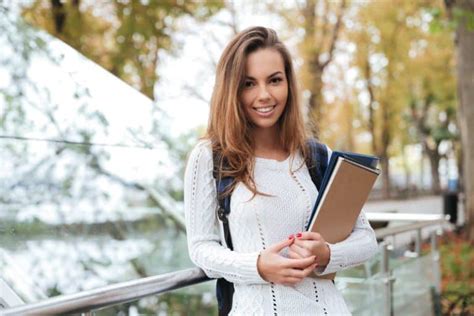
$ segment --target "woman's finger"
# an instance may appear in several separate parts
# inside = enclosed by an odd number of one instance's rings
[[[315,269],[318,264],[316,262],[303,269],[289,269],[285,271],[285,275],[289,277],[293,277],[300,278],[302,279],[306,277]]]
[[[289,238],[274,244],[269,247],[268,248],[269,251],[277,253],[284,249],[284,248],[289,246],[294,242],[294,238]]]
[[[283,261],[282,267],[291,269],[294,268],[300,269],[304,269],[310,265],[311,264],[315,262],[315,256],[311,256],[306,258],[300,259],[287,259]]]
[[[309,249],[308,249],[309,247],[301,242],[297,243],[296,242],[291,246],[291,250],[297,253],[300,257],[305,258],[310,256],[313,255]]]
[[[318,263],[315,263],[303,270],[302,271],[302,272],[304,276],[305,277],[306,277],[314,271],[314,270],[318,265]]]
[[[301,279],[305,277],[304,273],[302,272],[305,270],[299,269],[287,269],[285,273],[285,277],[301,278],[299,279]]]
[[[301,256],[296,252],[290,249],[288,252],[288,258],[293,259],[302,259],[303,257]]]
[[[308,231],[304,232],[303,232],[296,234],[296,239],[303,240],[318,240],[322,239],[322,237],[319,233]]]

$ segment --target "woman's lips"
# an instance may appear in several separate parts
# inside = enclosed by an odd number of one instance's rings
[[[253,109],[259,116],[263,117],[267,117],[271,116],[274,112],[276,105],[272,105],[274,106],[268,106],[255,108],[255,106]]]

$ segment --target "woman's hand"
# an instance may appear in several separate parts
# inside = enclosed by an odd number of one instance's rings
[[[325,266],[329,263],[330,257],[330,249],[323,237],[318,233],[310,232],[297,233],[294,243],[289,247],[288,257],[294,259],[300,259],[309,257],[316,256],[315,260],[318,266]]]
[[[289,246],[294,242],[294,237],[290,235],[290,239],[274,244],[261,252],[257,262],[257,268],[259,273],[264,280],[275,283],[289,285],[297,283],[301,281],[315,269],[317,265],[315,262],[315,256],[309,256],[305,258],[290,259],[279,254],[280,251]]]

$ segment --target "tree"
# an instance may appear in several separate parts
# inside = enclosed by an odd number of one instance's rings
[[[92,3],[87,4],[77,0],[66,2],[58,0],[36,0],[23,8],[23,16],[27,21],[61,39],[85,55],[134,87],[152,99],[155,99],[154,87],[159,77],[157,70],[159,63],[159,51],[174,51],[178,47],[172,39],[173,34],[177,26],[177,19],[183,16],[191,16],[198,20],[205,20],[222,8],[222,1],[207,0],[203,1],[146,1],[113,1],[100,4]]]
[[[294,33],[297,29],[301,30],[303,34],[302,38],[299,42],[298,48],[299,54],[303,61],[303,65],[300,71],[301,80],[303,89],[307,95],[308,117],[313,135],[319,135],[319,125],[324,119],[325,112],[322,94],[324,72],[333,59],[336,49],[336,45],[342,30],[343,13],[346,8],[346,0],[337,1],[319,0],[306,0],[304,1],[297,1],[295,5],[289,6],[280,3],[269,5],[270,9],[282,18],[288,28]]]
[[[354,65],[358,70],[360,81],[363,87],[359,94],[367,99],[367,104],[362,104],[367,114],[367,126],[372,138],[371,145],[373,153],[381,158],[382,177],[384,198],[390,197],[391,191],[389,160],[395,150],[395,141],[402,125],[401,111],[406,105],[406,88],[403,83],[406,72],[408,53],[414,36],[406,25],[406,17],[414,14],[418,8],[410,3],[390,2],[383,6],[375,2],[359,5],[357,11],[357,18],[348,36],[357,45],[356,56],[354,60]]]
[[[450,19],[455,23],[456,31],[456,37],[455,41],[457,50],[457,71],[459,102],[459,122],[462,146],[463,158],[463,178],[465,201],[465,210],[467,226],[467,235],[470,241],[474,241],[474,136],[474,96],[474,60],[473,56],[474,48],[474,0],[444,0],[450,15]]]
[[[426,21],[420,19],[416,21],[411,19],[411,23],[420,24],[412,31],[417,33],[417,38],[413,43],[409,53],[410,57],[407,61],[406,89],[408,93],[408,101],[409,105],[405,110],[408,127],[413,127],[417,134],[412,136],[412,142],[421,143],[424,153],[430,161],[433,194],[441,194],[441,187],[439,169],[441,158],[446,154],[440,153],[440,147],[443,142],[450,142],[453,149],[457,138],[455,81],[452,74],[454,67],[454,49],[452,41],[452,32],[445,30],[430,32]],[[424,14],[428,11],[422,7],[419,12]]]

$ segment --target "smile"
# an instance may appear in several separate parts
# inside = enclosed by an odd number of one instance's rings
[[[256,108],[254,107],[253,109],[258,112],[261,113],[268,113],[272,111],[276,106],[275,104],[274,106],[262,107]]]

